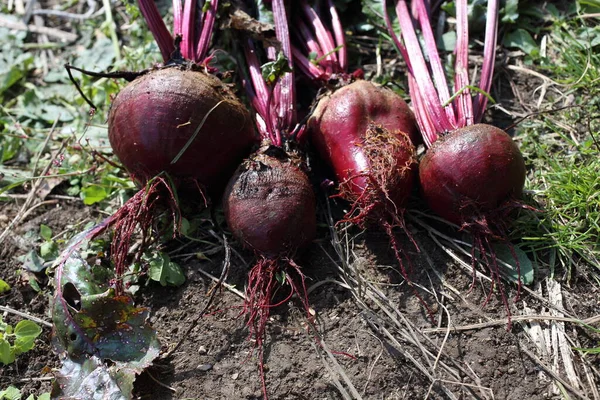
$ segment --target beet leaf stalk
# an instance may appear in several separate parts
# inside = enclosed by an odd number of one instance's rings
[[[286,6],[284,0],[272,0],[276,36],[281,45],[279,49],[268,47],[264,50],[269,61],[261,68],[259,50],[251,39],[241,38],[248,76],[244,83],[255,115],[255,120],[262,142],[258,150],[243,162],[229,182],[223,200],[226,222],[237,240],[254,252],[257,260],[249,275],[244,311],[248,318],[249,337],[255,340],[259,359],[259,370],[264,397],[267,398],[263,353],[266,325],[272,308],[285,303],[296,293],[311,320],[303,273],[294,260],[295,256],[312,242],[316,234],[316,203],[314,193],[306,172],[306,164],[294,138],[301,137],[305,126],[297,124],[294,76],[292,66]],[[274,300],[279,284],[289,286],[289,293],[283,300]]]
[[[416,152],[412,141],[418,138],[417,128],[413,113],[401,97],[389,90],[362,79],[356,79],[363,74],[349,74],[347,68],[347,50],[342,25],[332,0],[319,3],[323,6],[315,9],[303,0],[298,2],[293,25],[294,42],[293,55],[297,67],[316,84],[324,89],[308,122],[310,139],[321,156],[330,166],[338,183],[338,196],[350,202],[350,209],[342,220],[364,227],[374,225],[384,230],[389,237],[392,250],[399,264],[401,274],[410,283],[408,269],[405,264],[410,262],[394,231],[397,227],[411,238],[404,219],[405,208],[416,178]],[[410,286],[425,308],[430,310],[413,285]]]
[[[492,286],[485,302],[487,304],[497,284],[509,318],[509,305],[502,285],[498,263],[492,241],[497,239],[510,246],[520,278],[520,267],[514,249],[507,239],[510,212],[521,205],[518,200],[522,194],[525,178],[524,160],[518,148],[509,135],[499,128],[481,123],[488,100],[494,68],[499,1],[488,0],[483,62],[477,86],[470,82],[468,67],[469,46],[467,0],[456,0],[456,21],[457,39],[455,53],[454,78],[451,95],[431,26],[428,1],[416,0],[412,1],[412,15],[406,0],[397,0],[395,6],[401,30],[400,35],[393,32],[390,17],[386,13],[386,25],[397,47],[408,65],[410,94],[423,139],[428,149],[420,163],[419,174],[422,195],[432,210],[449,221],[474,234],[474,244],[472,250],[473,268],[477,256],[488,266],[492,279]],[[426,60],[418,36],[418,30],[421,34]],[[521,280],[519,279],[517,299],[521,289]]]
[[[220,195],[227,181],[241,160],[245,157],[256,140],[251,116],[239,99],[211,72],[216,70],[208,65],[211,59],[208,51],[219,1],[213,0],[209,3],[197,0],[173,0],[175,37],[168,31],[153,0],[138,0],[139,7],[158,45],[164,60],[163,66],[142,71],[118,93],[111,106],[108,117],[108,136],[114,153],[141,189],[113,215],[100,231],[93,231],[95,236],[112,225],[114,232],[111,249],[111,258],[115,268],[115,288],[118,295],[123,293],[122,276],[130,260],[129,253],[135,233],[141,231],[143,244],[140,249],[147,245],[150,228],[156,225],[159,216],[166,211],[175,235],[180,221],[177,191],[200,199],[205,207],[209,196]]]

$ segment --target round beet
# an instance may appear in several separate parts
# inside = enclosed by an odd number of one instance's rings
[[[340,185],[340,192],[343,197],[359,206],[362,213],[377,209],[381,206],[387,207],[390,202],[398,209],[403,207],[412,189],[416,166],[415,149],[410,138],[417,135],[416,123],[413,114],[403,100],[392,91],[377,86],[367,81],[359,80],[336,91],[321,99],[308,123],[311,130],[311,138],[320,155],[330,164]]]
[[[521,196],[525,180],[525,164],[520,151],[510,136],[500,129],[486,124],[477,124],[464,127],[439,138],[434,142],[421,161],[419,171],[422,195],[431,209],[444,218],[456,224],[470,223],[485,215],[498,209],[504,202]]]
[[[316,203],[312,187],[298,159],[288,156],[282,150],[272,146],[253,155],[240,166],[228,184],[224,196],[224,210],[228,225],[235,237],[247,247],[268,258],[276,258],[282,256],[292,256],[300,249],[308,245],[316,236]]]
[[[215,77],[205,73],[177,67],[171,67],[155,70],[136,79],[121,90],[113,102],[108,118],[109,138],[114,152],[136,181],[143,184],[150,178],[164,171],[175,177],[183,179],[188,178],[194,179],[204,186],[209,187],[220,181],[227,180],[239,162],[248,152],[250,147],[255,140],[252,120],[245,106]],[[192,137],[191,143],[178,159],[173,162]]]

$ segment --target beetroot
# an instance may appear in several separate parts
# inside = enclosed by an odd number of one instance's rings
[[[399,264],[400,271],[406,280],[410,281],[405,265],[406,255],[396,237],[395,228],[400,228],[410,238],[404,219],[405,206],[414,186],[416,174],[416,151],[413,143],[418,137],[414,115],[402,98],[390,90],[356,78],[360,73],[348,74],[346,67],[347,54],[343,30],[332,0],[327,0],[324,8],[314,9],[302,0],[294,25],[297,41],[293,54],[298,67],[315,82],[328,88],[328,92],[320,98],[308,122],[310,138],[321,157],[329,164],[338,183],[338,196],[350,202],[351,206],[343,220],[364,227],[370,224],[383,228],[389,237],[390,245]],[[427,309],[425,303],[412,285],[413,292]]]
[[[98,229],[93,231],[95,237],[111,226],[115,228],[111,247],[111,259],[115,267],[115,288],[117,295],[124,292],[122,277],[126,268],[133,235],[139,228],[142,238],[141,250],[147,246],[151,227],[156,226],[157,216],[166,210],[170,213],[174,236],[177,232],[180,220],[177,188],[195,188],[197,197],[207,202],[206,194],[213,194],[223,188],[227,179],[252,145],[254,138],[252,119],[242,103],[215,77],[207,73],[214,70],[209,64],[208,50],[219,1],[186,0],[183,8],[180,0],[173,0],[175,39],[168,31],[153,0],[138,0],[139,7],[161,50],[166,65],[137,73],[124,72],[107,75],[124,77],[131,81],[115,98],[109,113],[108,121],[109,139],[114,152],[136,182],[143,187]],[[202,14],[196,18],[196,10],[202,10]]]
[[[430,208],[445,219],[459,225],[490,213],[499,208],[509,199],[519,197],[523,189],[525,178],[525,165],[520,151],[510,136],[500,129],[486,124],[475,124],[463,128],[441,137],[434,142],[421,161],[419,172],[422,194]]]
[[[280,49],[268,45],[265,52],[273,69],[263,76],[254,42],[249,39],[242,39],[249,78],[244,81],[255,114],[256,124],[263,142],[259,150],[240,166],[228,184],[223,199],[226,221],[236,238],[255,253],[257,261],[250,271],[244,306],[250,338],[254,339],[258,350],[259,368],[264,398],[267,399],[264,365],[264,347],[265,331],[271,309],[297,294],[312,324],[312,316],[309,309],[303,273],[293,258],[314,239],[316,232],[316,203],[313,191],[306,173],[306,166],[299,151],[290,149],[300,148],[294,139],[303,137],[304,126],[296,123],[294,74],[292,68],[287,16],[284,0],[272,0],[276,36],[281,45]],[[289,289],[289,294],[283,302],[275,303],[273,297],[281,279]]]
[[[409,89],[424,142],[429,149],[421,162],[419,174],[422,195],[433,211],[464,229],[468,229],[474,236],[472,251],[473,269],[476,263],[476,249],[490,270],[492,285],[488,298],[493,292],[494,286],[498,284],[507,313],[510,317],[509,307],[501,283],[497,258],[491,240],[500,240],[512,248],[506,237],[507,217],[512,208],[521,206],[517,201],[521,195],[525,179],[525,167],[523,158],[517,146],[505,132],[492,126],[480,124],[487,104],[493,72],[495,54],[499,0],[489,0],[488,4],[483,63],[478,87],[474,91],[470,81],[468,69],[469,38],[467,0],[456,0],[456,15],[457,37],[455,56],[454,90],[455,95],[451,97],[431,26],[428,4],[423,0],[413,0],[411,13],[405,0],[397,0],[396,7],[402,34],[401,38],[394,33],[389,17],[386,13],[386,24],[409,69]],[[426,63],[414,24],[420,29],[428,58]],[[519,262],[513,250],[513,255],[519,275]],[[518,294],[522,287],[519,278]]]
[[[233,234],[248,247],[267,258],[276,258],[282,255],[294,255],[298,249],[306,247],[316,236],[315,201],[312,187],[302,166],[302,161],[279,150],[272,145],[255,154],[241,165],[227,187],[224,197],[224,209],[226,219]],[[266,154],[270,152],[279,154]]]
[[[363,222],[363,218],[386,206],[392,206],[395,212],[404,206],[413,187],[416,163],[415,149],[409,136],[416,136],[417,131],[413,114],[403,100],[390,90],[384,89],[364,80],[358,80],[331,93],[321,99],[308,122],[312,141],[322,158],[331,165],[338,181],[341,196],[356,205],[360,211],[357,222]]]
[[[190,178],[205,187],[220,184],[231,176],[236,164],[247,152],[254,140],[254,130],[250,115],[242,103],[214,76],[201,72],[175,66],[153,71],[136,79],[119,92],[111,107],[108,120],[110,142],[115,154],[136,180],[143,183],[163,171],[179,179]],[[185,148],[190,139],[192,144]],[[184,148],[182,155],[177,157]]]

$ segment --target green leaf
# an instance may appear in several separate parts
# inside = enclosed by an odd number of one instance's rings
[[[13,386],[9,386],[7,389],[0,391],[0,400],[19,400],[21,397],[21,393],[19,389]]]
[[[0,338],[0,363],[2,363],[6,365],[10,364],[15,361],[15,357],[14,350],[11,345],[6,339],[2,338]]]
[[[496,257],[504,263],[499,263],[502,274],[513,282],[519,282],[519,271],[521,282],[526,285],[533,283],[534,279],[534,271],[533,264],[525,252],[516,246],[512,246],[514,251],[514,256],[511,250],[511,246],[503,243],[494,243],[492,246],[496,253]],[[517,261],[518,263],[519,270],[517,269]]]
[[[506,0],[505,6],[500,10],[500,14],[502,17],[501,21],[504,23],[516,23],[519,17],[518,7],[520,2],[517,0]]]
[[[66,382],[60,382],[58,391],[64,390],[65,396],[79,398],[72,393],[84,393],[88,389],[92,395],[81,397],[88,399],[130,399],[132,384],[135,376],[150,365],[160,352],[160,345],[155,331],[148,322],[149,309],[135,306],[131,297],[125,295],[117,296],[104,279],[94,274],[91,266],[82,258],[80,250],[88,245],[91,238],[105,227],[108,222],[106,221],[92,227],[73,238],[61,255],[55,269],[57,278],[55,295],[52,312],[57,351],[64,354],[62,374]],[[108,390],[105,386],[114,384],[114,396],[102,397],[96,391]],[[111,361],[110,368],[103,360]]]
[[[5,280],[0,279],[0,294],[2,294],[6,292],[10,291],[11,288],[9,284],[4,281]]]
[[[286,73],[293,71],[289,66],[288,61],[284,54],[281,52],[279,52],[275,61],[270,62],[266,63],[261,67],[262,75],[265,80],[267,84],[273,84],[281,77]]]
[[[82,198],[85,205],[90,205],[94,204],[103,200],[107,197],[108,193],[107,193],[105,188],[101,186],[97,185],[92,185],[82,189],[80,193],[81,198]]]
[[[54,242],[44,242],[40,247],[40,255],[45,261],[49,261],[55,259],[58,255],[58,245]]]
[[[35,339],[41,334],[42,328],[36,323],[32,321],[28,320],[22,320],[15,326],[14,333],[17,339],[23,338],[31,338]]]
[[[44,240],[49,241],[52,239],[52,229],[46,225],[42,224],[40,226],[40,235]]]
[[[177,286],[182,285],[185,281],[185,276],[182,271],[180,266],[176,263],[171,261],[168,255],[164,253],[159,253],[150,259],[149,264],[149,277],[164,286],[168,285]]]
[[[525,52],[527,54],[531,56],[535,56],[539,55],[539,47],[532,37],[529,32],[521,28],[514,31],[510,32],[505,36],[503,44],[507,47],[518,48]]]
[[[91,400],[130,400],[132,397],[133,384],[135,372],[113,365],[109,367],[105,364],[97,357],[93,356],[90,358],[72,359],[68,358],[63,361],[63,366],[57,375],[56,380],[53,385],[52,393],[54,398],[82,399]]]
[[[0,316],[0,339],[2,336],[1,332],[6,332],[9,325],[3,321],[1,314]]]
[[[23,260],[23,264],[22,266],[25,270],[36,273],[42,272],[46,268],[43,261],[40,257],[35,250],[32,250],[24,256]]]

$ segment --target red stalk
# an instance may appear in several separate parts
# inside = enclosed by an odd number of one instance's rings
[[[196,0],[186,0],[184,6],[183,16],[182,23],[182,33],[181,52],[183,57],[191,60],[195,58],[194,43],[195,45],[194,34],[195,24]]]
[[[336,43],[336,47],[339,47],[338,52],[338,60],[339,66],[342,71],[347,71],[347,51],[345,39],[345,35],[336,9],[333,3],[333,0],[328,0],[327,3],[330,12],[331,18],[332,26],[334,33]]]
[[[486,93],[490,91],[493,74],[495,56],[496,52],[497,29],[498,19],[498,11],[499,7],[498,0],[489,0],[486,19],[486,29],[484,43],[484,54],[481,74],[479,88]],[[488,98],[479,92],[476,97],[474,106],[475,114],[475,122],[481,122],[487,104]]]
[[[183,10],[181,0],[173,0],[172,5],[173,3],[174,24],[173,33],[176,37],[178,35],[182,35],[182,30]]]
[[[171,59],[171,55],[175,49],[173,38],[169,32],[153,0],[138,0],[139,7],[157,43],[165,62],[169,61]]]
[[[393,30],[386,6],[386,26],[407,64],[410,75],[409,82],[413,103],[416,109],[421,111],[416,113],[417,120],[428,148],[438,139],[438,135],[480,122],[487,104],[487,96],[479,93],[473,98],[469,89],[468,62],[468,21],[466,0],[456,0],[457,22],[457,37],[454,91],[458,94],[452,104],[445,107],[445,116],[440,111],[449,98],[448,87],[433,34],[429,14],[427,9],[428,3],[423,0],[416,0],[412,2],[413,9],[417,16],[415,21],[423,36],[425,48],[430,61],[426,64],[417,36],[416,30],[405,0],[399,0],[395,6],[401,28],[401,34],[397,35]],[[498,9],[499,5],[498,0],[490,0],[488,3],[483,65],[480,79],[479,88],[485,93],[489,92],[493,72],[497,32]]]
[[[210,39],[213,31],[219,0],[211,0],[210,6],[202,18],[202,28],[200,36],[198,40],[197,46],[197,50],[196,59],[200,60],[204,60],[207,56],[210,43]]]
[[[173,9],[174,17],[173,32],[175,36],[182,36],[180,51],[183,57],[197,64],[206,64],[209,60],[208,51],[216,17],[216,12],[218,5],[218,0],[212,0],[209,8],[198,21],[196,17],[196,10],[198,6],[198,0],[186,0],[182,8],[181,0],[173,0]],[[174,38],[168,30],[153,0],[138,0],[139,7],[159,47],[165,63],[169,61],[175,48],[174,43]]]

